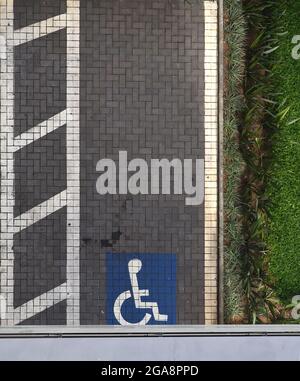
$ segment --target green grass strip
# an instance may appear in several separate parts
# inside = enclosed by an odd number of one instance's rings
[[[276,5],[273,15],[274,35],[274,40],[278,40],[273,47],[279,47],[271,55],[275,63],[271,69],[272,75],[272,81],[276,89],[275,99],[281,105],[277,116],[278,122],[278,127],[272,138],[272,159],[268,174],[268,178],[266,191],[272,204],[269,208],[270,216],[270,223],[267,243],[270,262],[269,272],[274,280],[275,289],[281,298],[289,302],[292,296],[300,293],[300,60],[293,59],[291,53],[294,46],[291,39],[296,35],[300,35],[300,1],[290,0],[280,0]]]

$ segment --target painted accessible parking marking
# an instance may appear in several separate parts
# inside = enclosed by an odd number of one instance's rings
[[[158,253],[146,253],[142,254],[138,253],[131,254],[121,253],[107,253],[106,265],[107,271],[107,324],[133,325],[160,324],[176,324],[176,255],[172,254]]]

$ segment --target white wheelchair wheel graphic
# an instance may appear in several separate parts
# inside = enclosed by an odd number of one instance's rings
[[[114,304],[114,314],[117,321],[122,325],[146,325],[150,320],[152,316],[151,314],[145,312],[145,316],[140,321],[135,323],[131,323],[124,319],[121,312],[123,303],[127,300],[131,298],[132,298],[131,291],[128,290],[119,295]]]
[[[128,290],[124,291],[116,298],[113,309],[116,320],[122,325],[146,325],[150,320],[153,315],[155,321],[159,321],[168,322],[168,315],[162,314],[159,312],[158,303],[151,301],[142,301],[141,297],[149,297],[150,293],[148,289],[140,289],[138,282],[137,275],[142,268],[142,264],[141,260],[135,258],[128,261],[128,269],[132,291]],[[150,309],[152,312],[152,314],[146,312],[143,318],[139,321],[135,323],[128,322],[122,315],[122,306],[129,298],[133,298],[135,307],[137,309]]]

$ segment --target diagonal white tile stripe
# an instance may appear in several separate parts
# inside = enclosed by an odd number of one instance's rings
[[[14,325],[18,324],[23,321],[30,318],[35,315],[42,312],[47,309],[62,301],[67,299],[67,285],[68,284],[64,283],[59,286],[25,303],[19,307],[14,310]]]
[[[14,149],[13,147],[14,152],[35,141],[46,135],[51,132],[57,129],[66,123],[66,110],[65,110],[42,122],[25,132],[14,138]]]
[[[67,205],[67,194],[66,190],[59,193],[29,210],[14,218],[13,224],[14,230],[14,234],[32,225],[42,219],[48,216],[58,210]]]
[[[64,28],[66,27],[66,21],[67,19],[66,14],[62,14],[55,16],[30,25],[19,29],[15,30],[13,34],[13,44],[16,46],[44,36]]]

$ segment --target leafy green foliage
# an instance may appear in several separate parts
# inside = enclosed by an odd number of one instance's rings
[[[239,309],[246,313],[248,322],[269,322],[287,319],[283,303],[289,302],[292,296],[300,293],[300,116],[300,60],[296,61],[291,57],[293,36],[300,35],[300,3],[290,0],[244,0],[243,2],[226,0],[225,7],[228,11],[226,27],[228,70],[228,94],[225,94],[225,124],[224,128],[225,182],[224,203],[225,207],[225,306],[227,319]],[[243,93],[238,89],[243,88]]]
[[[249,322],[269,322],[276,319],[280,313],[277,307],[279,303],[268,277],[268,262],[266,252],[266,246],[268,211],[267,207],[268,201],[265,192],[266,169],[268,164],[268,156],[271,149],[268,133],[275,127],[274,109],[277,103],[274,97],[274,91],[270,79],[272,75],[268,69],[270,55],[276,51],[275,41],[269,33],[270,11],[275,5],[274,1],[250,0],[244,2],[244,10],[248,23],[248,32],[246,64],[246,70],[244,82],[245,104],[241,117],[240,138],[240,147],[246,166],[243,175],[243,181],[241,189],[242,211],[243,218],[242,223],[245,243],[243,249],[242,263],[243,275],[243,286],[246,296],[246,308]]]
[[[226,322],[235,322],[243,319],[245,298],[244,291],[242,287],[241,247],[244,243],[241,225],[241,213],[239,192],[240,182],[240,175],[244,165],[239,148],[238,119],[238,113],[243,104],[243,99],[241,91],[244,73],[245,44],[246,34],[246,22],[242,10],[242,2],[238,0],[225,0],[224,6],[225,10],[225,62],[226,70],[224,98],[224,209],[224,309]]]
[[[239,44],[233,43],[231,49],[235,54],[227,56],[231,65],[236,67],[233,74],[229,69],[229,92],[235,89],[237,85],[243,88],[243,97],[241,92],[234,97],[228,97],[228,101],[225,105],[225,109],[235,121],[229,129],[225,128],[225,166],[228,179],[225,195],[225,211],[231,210],[235,219],[225,219],[227,229],[231,234],[229,244],[225,245],[227,249],[231,249],[232,244],[238,242],[227,258],[232,259],[226,264],[237,263],[238,267],[228,267],[230,276],[226,278],[230,280],[235,277],[230,273],[238,269],[235,280],[240,279],[240,283],[239,294],[243,295],[244,303],[240,297],[239,303],[243,302],[243,309],[247,316],[247,322],[270,322],[281,317],[281,306],[274,290],[273,278],[269,277],[269,260],[267,243],[269,234],[268,225],[270,218],[269,211],[272,205],[266,191],[266,184],[268,169],[272,162],[272,145],[274,133],[290,112],[291,108],[290,104],[280,96],[273,78],[273,62],[275,54],[280,51],[279,36],[283,37],[286,33],[278,30],[274,33],[273,22],[273,10],[279,4],[273,0],[246,0],[242,2],[236,1],[228,1],[225,5],[231,10],[233,6],[236,11],[239,7],[239,13],[243,21],[243,43],[246,47],[241,54]],[[240,155],[235,157],[236,139],[238,135]],[[241,72],[236,69],[243,66],[240,62],[245,62],[246,69]],[[238,27],[239,23],[232,20],[231,28]],[[239,134],[235,136],[235,130],[238,126]],[[229,181],[234,178],[234,187]],[[292,125],[298,122],[294,117]],[[234,237],[238,237],[239,241],[234,241]],[[240,164],[244,161],[244,169]],[[280,10],[276,17],[281,16]],[[228,161],[228,157],[235,158]]]

